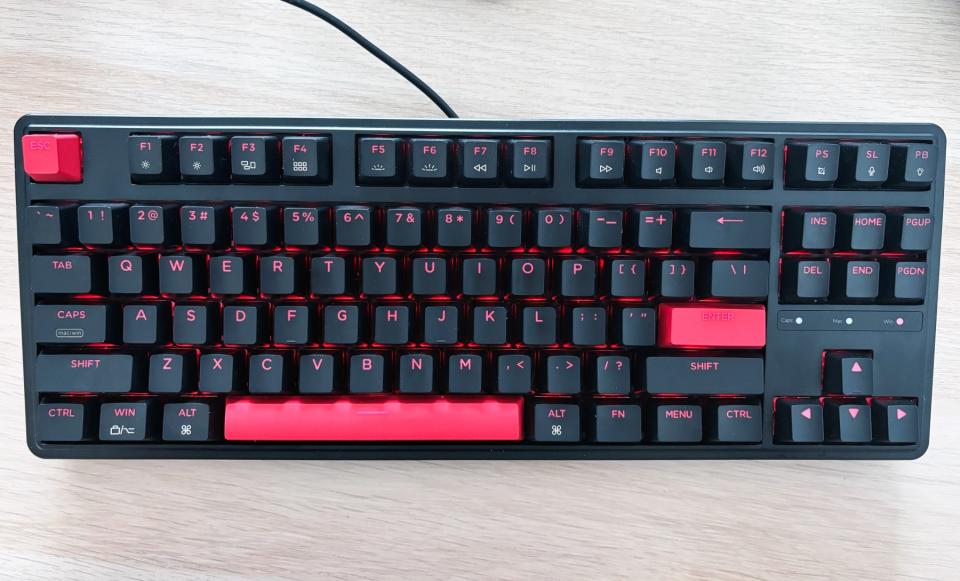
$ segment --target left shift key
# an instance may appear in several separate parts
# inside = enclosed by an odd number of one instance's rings
[[[138,359],[133,354],[99,353],[84,353],[58,354],[42,353],[37,357],[35,383],[35,390],[39,392],[56,393],[125,393],[142,388],[142,368]]]

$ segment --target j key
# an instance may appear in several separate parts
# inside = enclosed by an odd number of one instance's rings
[[[497,372],[496,391],[500,393],[522,394],[530,392],[532,388],[532,362],[529,355],[501,355],[496,357]]]
[[[617,331],[617,342],[627,347],[648,346],[656,344],[656,320],[655,311],[650,308],[637,308],[632,307],[622,309],[619,314],[619,325]]]
[[[228,146],[227,138],[223,136],[202,136],[200,137],[180,137],[179,142],[179,158],[180,172],[185,181],[196,182],[207,182],[226,181],[229,175]]]
[[[473,341],[480,345],[504,345],[507,340],[507,311],[505,307],[499,306],[478,306],[473,309]]]
[[[424,257],[412,259],[411,291],[417,295],[443,295],[447,293],[447,266],[446,259],[441,257]]]
[[[266,309],[258,305],[239,306],[235,305],[228,305],[223,308],[222,314],[223,318],[223,343],[227,345],[257,345],[264,341],[266,326]]]
[[[610,263],[610,295],[617,297],[642,297],[645,293],[645,262],[641,260],[631,259],[629,260],[615,260]]]
[[[729,184],[743,187],[762,188],[771,186],[773,179],[773,170],[774,148],[772,143],[757,141],[735,141],[728,144],[729,154],[727,162],[727,180]]]
[[[662,443],[693,443],[700,442],[703,438],[703,424],[701,407],[696,405],[658,404],[653,406],[650,416],[650,434],[652,441]]]
[[[710,406],[706,416],[706,439],[712,442],[735,443],[759,443],[762,438],[762,409],[760,405],[744,403],[738,403],[718,402]]]
[[[886,300],[892,302],[918,302],[923,300],[926,290],[927,262],[897,262],[891,261],[884,263],[881,267],[881,296]]]
[[[690,247],[701,249],[766,249],[770,247],[771,229],[771,213],[764,211],[703,211],[691,211],[685,214],[682,224],[684,228],[684,239],[688,241]]]
[[[40,403],[38,407],[36,417],[39,440],[49,442],[73,442],[85,440],[89,435],[91,421],[96,412],[91,401],[76,400],[69,403],[63,402]]]
[[[163,414],[162,437],[164,441],[206,441],[210,436],[210,421],[211,417],[210,406],[205,403],[192,403],[168,403],[163,406]]]
[[[785,217],[785,246],[790,249],[823,250],[832,249],[835,245],[835,238],[837,226],[837,217],[835,212],[829,211],[788,211]]]
[[[824,404],[825,441],[836,443],[870,443],[872,439],[872,432],[870,408],[865,404],[843,402],[827,400]]]
[[[100,406],[99,439],[103,441],[143,441],[153,437],[153,427],[150,417],[155,406],[152,401],[131,401],[119,403],[105,403]]]
[[[890,145],[878,143],[841,143],[840,148],[840,164],[837,186],[862,188],[869,187],[878,187],[888,180]]]
[[[395,258],[384,256],[377,256],[363,259],[361,272],[362,276],[362,293],[369,295],[389,295],[397,293],[397,262]]]
[[[779,398],[774,401],[775,417],[775,439],[776,443],[797,444],[807,443],[812,444],[822,442],[824,437],[822,410],[820,403],[814,399],[789,399]]]
[[[899,143],[891,145],[890,158],[890,180],[889,185],[900,188],[921,189],[928,188],[933,181],[935,176],[937,161],[937,151],[935,146],[928,144],[912,144]]]
[[[117,310],[114,305],[36,305],[34,309],[34,340],[40,343],[84,344],[89,343],[113,343],[118,337]]]
[[[98,246],[114,246],[126,244],[129,239],[128,204],[110,203],[108,204],[86,204],[79,207],[77,215],[78,221],[78,234],[79,240],[83,245]]]
[[[233,241],[236,246],[263,246],[272,245],[277,241],[278,229],[276,210],[272,207],[261,207],[240,206],[232,208]]]
[[[323,307],[324,325],[324,342],[334,344],[356,344],[360,341],[361,313],[360,308],[356,305],[328,305]]]
[[[787,167],[786,184],[791,187],[831,187],[838,178],[840,147],[837,143],[811,142],[789,142],[787,146]]]
[[[429,393],[434,391],[434,358],[431,354],[419,353],[404,354],[399,358],[398,367],[397,385],[399,393]]]
[[[632,217],[632,240],[629,244],[641,248],[671,248],[673,235],[673,212],[668,210],[634,210]]]
[[[259,262],[260,266],[260,292],[265,295],[286,295],[301,294],[303,283],[303,270],[300,258],[292,256],[273,255],[275,256],[262,256]]]
[[[327,244],[329,239],[329,231],[328,212],[326,208],[288,207],[283,210],[283,239],[286,246],[303,247],[308,247]]]
[[[196,385],[196,359],[193,353],[157,353],[150,356],[149,361],[148,388],[151,393],[178,393],[194,390]]]
[[[437,211],[437,228],[436,239],[438,246],[449,248],[469,247],[472,243],[472,211],[466,208],[442,208]]]
[[[470,354],[454,355],[447,360],[447,390],[451,393],[480,393],[482,389],[484,380],[483,373],[483,359],[480,355]]]
[[[364,206],[337,206],[335,210],[335,229],[337,246],[352,247],[360,247],[372,245],[372,217],[371,208]]]
[[[179,243],[180,239],[180,229],[175,207],[170,205],[135,205],[130,207],[129,216],[129,224],[130,242],[135,245],[150,246],[160,246]]]
[[[219,311],[217,307],[212,305],[182,305],[178,304],[174,307],[173,318],[173,343],[184,345],[201,345],[213,342],[217,337],[217,328],[219,324]]]
[[[572,355],[555,355],[546,357],[545,369],[546,379],[546,392],[551,393],[574,394],[581,392],[581,371],[580,358]]]
[[[586,297],[593,296],[596,292],[596,264],[593,260],[585,259],[569,259],[561,261],[560,290],[562,295],[568,297]]]
[[[103,280],[103,261],[101,256],[73,255],[46,255],[31,257],[31,289],[34,293],[43,294],[75,294],[97,292]]]
[[[499,159],[499,141],[490,139],[462,139],[459,144],[460,160],[460,182],[465,185],[494,185],[498,182],[499,169],[498,165]]]
[[[550,208],[537,210],[536,215],[536,246],[543,248],[558,248],[569,247],[572,243],[572,234],[573,214],[571,208]]]
[[[273,325],[273,344],[278,345],[301,345],[310,341],[313,336],[313,312],[309,307],[300,305],[279,305],[274,308]]]
[[[142,388],[140,361],[130,354],[56,354],[42,353],[37,356],[36,366],[35,387],[38,392],[74,392],[123,393]]]
[[[931,214],[927,213],[914,213],[910,212],[898,216],[896,221],[899,227],[894,231],[899,231],[899,248],[903,250],[912,251],[921,251],[930,250],[933,232],[933,218]]]
[[[534,186],[549,185],[552,171],[552,154],[551,141],[546,139],[512,139],[507,141],[508,177],[509,181],[515,185],[526,186]]]
[[[600,249],[620,247],[622,242],[623,222],[623,213],[619,210],[609,210],[592,209],[580,211],[580,240],[582,245]]]
[[[487,258],[472,258],[468,259],[464,259],[462,265],[462,271],[463,283],[462,287],[464,295],[477,296],[490,296],[496,294],[497,280],[497,266],[495,260]]]
[[[131,178],[134,183],[143,183],[179,180],[179,158],[178,137],[170,135],[131,135],[128,139],[128,159]]]
[[[402,140],[398,138],[360,138],[358,142],[358,171],[357,182],[363,184],[383,184],[398,183],[403,180],[402,150]]]
[[[282,138],[283,174],[283,180],[287,182],[298,182],[329,183],[331,176],[331,155],[330,138],[325,136],[305,136],[295,137],[290,136]]]
[[[849,261],[838,265],[843,269],[832,280],[832,294],[835,298],[862,301],[867,301],[876,299],[879,293],[880,270],[878,261]]]
[[[734,298],[765,298],[768,293],[769,265],[768,261],[754,260],[714,260],[709,269],[703,269],[706,276],[703,283],[705,294],[713,297]]]
[[[539,258],[524,258],[511,260],[511,293],[518,296],[534,296],[543,295],[545,291],[545,278],[546,264],[544,260]]]
[[[159,257],[159,287],[161,294],[171,294],[188,295],[203,291],[205,285],[203,267],[203,257],[190,255],[165,255]]]
[[[250,393],[280,393],[291,391],[293,370],[291,356],[286,353],[261,353],[250,355],[248,369],[248,386]]]
[[[346,262],[343,257],[331,255],[312,258],[310,267],[311,277],[311,291],[313,295],[343,295],[347,290]]]
[[[166,303],[158,303],[156,304],[131,304],[123,306],[123,342],[129,344],[158,344],[167,342],[170,338],[172,318],[170,305]]]
[[[210,292],[217,295],[236,295],[251,294],[254,289],[254,261],[245,256],[226,255],[211,257],[209,265]]]
[[[827,299],[830,292],[830,262],[823,260],[799,261],[785,261],[783,263],[783,283],[782,290],[784,298],[789,300],[808,301],[814,302]]]
[[[402,207],[388,210],[386,216],[386,244],[395,247],[416,247],[422,244],[422,234],[423,212],[420,208],[410,207]]]
[[[229,393],[239,389],[239,357],[231,353],[207,353],[200,356],[199,365],[198,391],[212,393]]]
[[[409,140],[409,170],[408,174],[410,183],[426,185],[443,185],[448,184],[452,181],[453,173],[453,142],[449,139],[425,139],[415,138]]]
[[[156,255],[116,255],[108,257],[108,288],[112,294],[155,294],[158,287],[158,263]]]
[[[522,342],[527,345],[554,345],[557,341],[557,313],[555,307],[524,307],[522,313]]]
[[[685,259],[660,261],[656,263],[658,272],[657,280],[658,284],[658,291],[661,296],[669,298],[689,298],[693,296],[695,288],[695,264],[693,260]]]
[[[578,307],[572,309],[569,316],[570,336],[572,343],[579,346],[593,346],[604,345],[606,341],[607,316],[604,307]]]
[[[678,144],[678,162],[680,183],[687,185],[697,185],[702,186],[723,184],[726,160],[726,144],[721,141],[683,141]]]
[[[274,182],[279,181],[280,171],[279,148],[279,142],[276,137],[264,136],[235,136],[230,138],[231,171],[233,180],[245,182]]]
[[[504,208],[500,209],[491,209],[486,211],[487,225],[487,245],[493,248],[514,248],[522,246],[522,211],[514,208]]]
[[[679,394],[706,395],[732,393],[756,395],[764,394],[764,367],[762,358],[754,357],[721,357],[709,356],[697,357],[658,356],[646,358],[646,390],[652,394]]]
[[[627,394],[632,391],[631,364],[629,357],[622,355],[605,355],[596,357],[595,366],[595,380],[594,387],[599,394]]]
[[[384,391],[385,383],[385,365],[384,356],[379,354],[358,354],[350,357],[348,388],[351,393],[380,393]]]
[[[424,308],[423,316],[424,342],[433,345],[451,345],[457,343],[458,337],[459,314],[456,306],[444,305],[446,306],[429,306]]]
[[[581,139],[578,143],[577,180],[581,185],[616,185],[623,182],[625,150],[624,142],[620,140]]]
[[[673,183],[675,174],[676,145],[670,141],[655,141],[633,140],[628,143],[628,161],[629,181],[634,184],[653,185],[668,185]]]
[[[303,353],[299,359],[299,379],[298,384],[300,393],[332,393],[335,388],[334,381],[336,370],[336,361],[333,355],[318,353]]]
[[[915,402],[904,400],[887,400],[875,399],[872,404],[872,429],[875,442],[889,444],[912,444],[917,442],[919,420],[919,411]]]
[[[878,250],[884,247],[886,228],[886,216],[881,212],[859,212],[843,216],[842,221],[843,240],[845,245],[854,250]]]
[[[228,213],[226,207],[214,206],[183,206],[180,210],[180,218],[181,238],[184,245],[221,247],[227,244]]]
[[[609,405],[595,405],[595,422],[594,437],[597,442],[614,443],[637,443],[642,441],[643,433],[642,411],[640,405],[626,404],[613,404]]]
[[[540,403],[535,405],[533,415],[534,429],[533,440],[543,442],[580,442],[580,407],[573,404],[552,404]]]
[[[77,241],[77,224],[76,205],[31,205],[25,210],[29,225],[30,238],[34,245],[67,245]]]
[[[389,345],[398,345],[407,343],[410,339],[411,319],[410,308],[404,305],[385,305],[375,307],[374,318],[374,342]]]

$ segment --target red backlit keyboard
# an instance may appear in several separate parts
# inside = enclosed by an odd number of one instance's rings
[[[408,458],[916,458],[928,445],[945,148],[944,134],[934,125],[788,124],[713,122],[566,122],[121,118],[26,116],[16,126],[17,193],[28,444],[42,457]]]

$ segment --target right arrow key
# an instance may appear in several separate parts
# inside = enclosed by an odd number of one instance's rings
[[[873,394],[874,376],[872,352],[866,351],[826,351],[824,359],[823,378],[824,390],[829,393],[853,396],[865,396]]]

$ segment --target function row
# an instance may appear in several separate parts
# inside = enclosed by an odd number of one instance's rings
[[[408,349],[398,350],[307,350],[297,353],[290,350],[254,350],[234,349],[202,350],[168,348],[150,353],[99,352],[39,353],[35,389],[41,393],[146,393],[262,394],[474,393],[577,395],[583,393],[623,396],[642,392],[658,395],[714,395],[721,394],[762,395],[764,390],[763,358],[726,355],[666,355],[645,357],[619,350],[582,352],[554,349],[543,351],[503,350],[497,351]]]
[[[836,211],[832,209],[789,209],[783,213],[783,248],[785,252],[798,251],[820,252],[833,250],[876,251],[883,250],[913,252],[924,252],[930,249],[933,237],[934,223],[932,214],[926,210],[876,210]]]
[[[887,444],[913,444],[917,442],[919,423],[919,409],[915,399],[907,398],[822,398],[818,399],[781,397],[774,400],[775,417],[774,422],[775,442],[783,444],[817,444],[821,443],[866,444],[872,443]]]
[[[225,297],[339,297],[440,299],[446,297],[489,299],[502,298],[530,299],[651,298],[685,299],[696,298],[765,299],[768,295],[769,263],[764,259],[685,257],[599,259],[569,255],[515,254],[513,258],[468,254],[460,258],[426,254],[412,256],[382,255],[353,256],[335,253],[318,256],[283,255],[114,254],[109,257],[97,254],[39,255],[31,257],[31,289],[37,294],[183,296],[207,295]]]
[[[200,205],[130,205],[123,203],[94,203],[78,206],[74,204],[37,204],[26,209],[30,235],[34,246],[69,246],[79,243],[87,247],[166,246],[273,248],[282,245],[299,248],[322,247],[356,248],[385,247],[410,250],[428,247],[447,249],[489,248],[510,250],[533,247],[566,252],[578,247],[608,252],[623,249],[769,249],[771,241],[771,212],[760,210],[715,210],[652,208],[640,209],[547,207],[543,208],[495,207],[480,209],[465,207],[428,208],[408,206],[385,208],[357,205],[326,207],[304,207]]]

